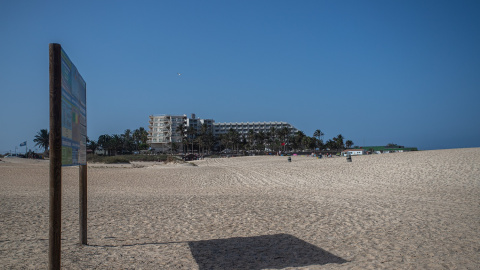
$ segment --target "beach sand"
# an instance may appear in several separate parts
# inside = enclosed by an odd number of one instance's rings
[[[198,166],[168,165],[154,163],[132,166],[111,166],[92,164],[88,166],[88,245],[79,245],[78,196],[78,167],[63,167],[62,240],[62,268],[67,269],[480,269],[480,148],[399,153],[352,157],[353,162],[348,163],[345,158],[329,158],[293,157],[289,163],[286,157],[263,156],[209,159],[193,162]],[[6,158],[0,162],[0,263],[1,269],[46,269],[48,264],[49,190],[49,161]]]

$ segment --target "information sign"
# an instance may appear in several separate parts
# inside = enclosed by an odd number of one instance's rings
[[[63,49],[61,51],[61,79],[62,101],[62,166],[86,165],[86,138],[87,134],[86,125],[86,84],[82,77]]]

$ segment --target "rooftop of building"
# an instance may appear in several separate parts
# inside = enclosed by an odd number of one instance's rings
[[[154,114],[156,115],[152,115],[148,116],[151,118],[156,117],[186,117],[188,116],[184,114],[182,115],[165,114]]]
[[[285,122],[280,122],[273,121],[269,122],[218,122],[214,124],[217,125],[251,125],[257,125],[274,124],[286,124],[290,125],[289,123]]]

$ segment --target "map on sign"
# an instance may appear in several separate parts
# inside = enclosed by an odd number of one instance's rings
[[[61,68],[62,108],[62,166],[86,165],[86,138],[87,134],[86,125],[86,84],[76,68],[62,48],[61,55]]]

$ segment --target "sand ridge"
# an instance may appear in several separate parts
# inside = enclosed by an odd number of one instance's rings
[[[479,252],[480,232],[480,148],[470,148],[375,155],[356,157],[348,164],[344,158],[328,158],[294,157],[290,164],[285,157],[266,156],[208,159],[193,162],[198,166],[164,166],[156,164],[118,168],[89,165],[89,246],[78,245],[78,167],[63,167],[63,183],[62,266],[66,269],[430,269],[478,269],[480,262]],[[48,257],[48,161],[5,160],[0,165],[0,265],[8,269],[46,269]]]

